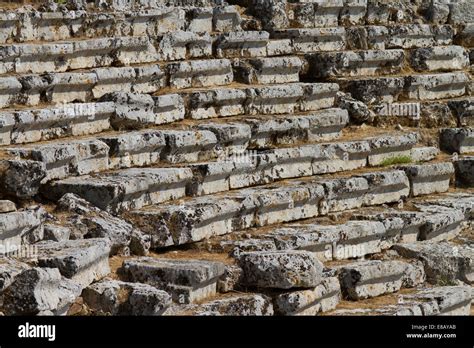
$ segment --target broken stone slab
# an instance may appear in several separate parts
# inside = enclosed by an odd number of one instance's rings
[[[469,315],[471,306],[471,288],[467,286],[443,286],[422,290],[413,295],[403,295],[403,302],[414,301],[427,302],[429,301],[437,304],[439,315]]]
[[[236,80],[249,84],[269,84],[299,82],[299,74],[303,67],[303,61],[297,57],[270,57],[268,58],[258,58],[246,60],[239,60],[233,63],[233,67],[236,72]]]
[[[212,27],[215,32],[228,32],[237,31],[241,30],[241,25],[242,19],[239,10],[236,6],[224,6],[220,7],[214,7],[213,12]]]
[[[461,154],[474,152],[474,129],[470,128],[445,128],[440,130],[440,140],[439,142],[441,150],[451,153],[456,153]]]
[[[173,63],[168,66],[168,72],[170,76],[169,83],[171,87],[179,89],[195,87],[208,87],[226,85],[230,84],[234,78],[231,62],[227,59],[214,59],[212,60],[195,60],[184,62]]]
[[[17,210],[14,202],[7,200],[0,200],[0,213],[7,213],[14,212]]]
[[[405,55],[403,50],[367,50],[365,51],[325,52],[307,54],[305,57],[308,62],[309,66],[308,76],[315,78],[349,77],[356,76],[369,76],[381,74],[395,74],[400,72],[404,66]]]
[[[226,265],[225,270],[223,274],[219,279],[217,283],[217,290],[222,293],[230,292],[234,290],[238,290],[242,282],[243,270],[239,266],[235,265]]]
[[[125,260],[119,271],[122,278],[127,281],[144,283],[166,291],[172,296],[174,302],[181,304],[185,304],[198,301],[216,294],[218,278],[224,273],[224,264],[218,262],[199,260],[175,259],[166,259],[145,257],[135,259]]]
[[[335,106],[343,109],[348,111],[351,121],[357,124],[367,122],[372,122],[375,116],[375,114],[370,110],[366,104],[360,101],[353,98],[350,94],[342,92],[338,92],[336,96]]]
[[[84,238],[107,238],[111,243],[111,254],[115,254],[126,248],[130,245],[132,236],[135,232],[138,233],[130,224],[119,218],[111,215],[105,211],[101,210],[85,200],[73,194],[67,193],[58,201],[57,212],[69,212],[68,221],[71,229],[77,234]]]
[[[85,304],[91,309],[97,312],[113,315],[131,315],[135,316],[140,315],[150,316],[161,315],[171,304],[171,296],[167,293],[152,286],[146,284],[134,283],[129,283],[116,280],[106,279],[93,284],[83,290],[82,295]]]
[[[68,240],[71,234],[71,229],[67,227],[53,225],[51,224],[45,224],[44,227],[44,240],[49,240],[57,242]]]
[[[410,157],[412,149],[418,142],[418,133],[413,132],[401,135],[384,135],[368,139],[372,151],[368,157],[368,162],[369,166],[377,166],[382,164],[386,161],[402,157]]]
[[[83,288],[87,287],[91,283],[105,277],[110,271],[109,262],[110,244],[109,240],[101,238],[92,238],[94,239],[72,240],[59,242],[47,241],[43,241],[35,244],[38,253],[37,257],[31,258],[26,258],[24,261],[34,264],[36,266],[50,268],[57,268],[62,275],[78,284]]]
[[[461,46],[441,46],[437,47],[421,48],[412,51],[409,57],[411,66],[417,71],[421,72],[424,71],[442,71],[463,70],[469,66],[469,56],[467,51]]]
[[[416,196],[446,192],[449,188],[450,181],[451,177],[454,173],[454,165],[450,162],[439,162],[441,163],[426,164],[401,166],[400,169],[404,170],[410,181],[410,195],[416,197]]]
[[[142,128],[145,126],[165,124],[184,119],[185,114],[183,101],[179,95],[175,94],[171,94],[152,97],[146,94],[118,92],[105,95],[100,99],[103,101],[114,102],[116,106],[115,112],[111,119],[112,126],[116,129],[133,129]]]
[[[266,56],[266,46],[270,36],[268,32],[262,31],[236,31],[222,34],[218,37],[215,44],[216,46],[216,54],[218,58],[244,58]]]
[[[275,312],[281,315],[288,315],[311,316],[326,312],[335,309],[341,298],[341,291],[339,281],[336,277],[329,277],[322,280],[321,284],[312,289],[292,291],[276,295],[274,299],[274,308]]]
[[[250,252],[241,254],[238,260],[239,266],[244,270],[244,282],[249,286],[268,288],[277,288],[282,289],[315,287],[321,282],[322,272],[322,263],[315,257],[313,253],[305,251],[296,251],[268,251]]]
[[[301,54],[324,51],[335,51],[344,50],[346,47],[346,32],[344,27],[334,27],[332,28],[315,28],[293,29],[280,29],[272,31],[272,39],[290,39],[293,49],[293,54]]]
[[[402,288],[414,288],[418,286],[423,284],[426,280],[426,275],[423,263],[420,261],[416,260],[406,264],[406,267],[403,279],[402,280]]]
[[[457,97],[462,96],[466,94],[466,88],[469,78],[464,72],[454,72],[452,73],[445,73],[426,75],[418,75],[406,77],[405,91],[408,98],[416,100],[432,100]]]
[[[32,268],[24,270],[16,276],[13,282],[1,293],[2,311],[7,315],[35,315],[41,312],[51,311],[54,315],[61,315],[66,313],[69,307],[81,293],[81,286],[70,280],[61,276],[60,271],[56,268]]]
[[[161,154],[166,145],[165,137],[163,132],[151,130],[143,130],[145,131],[131,132],[115,135],[100,137],[99,140],[107,144],[109,148],[109,169],[115,169],[137,167],[153,164],[160,162]]]
[[[474,41],[473,37],[474,31],[474,23],[464,23],[463,27],[459,30],[456,36],[456,43],[461,45],[465,47],[474,47]]]
[[[164,315],[171,316],[177,315],[196,316],[272,316],[274,313],[271,298],[265,295],[257,294],[235,294],[224,298],[220,298],[198,304],[192,304],[176,306],[172,306],[166,311]]]
[[[15,258],[13,258],[2,256],[0,259],[0,294],[14,281],[16,276],[20,274],[24,271],[31,268],[28,264],[19,261]]]
[[[381,222],[371,221],[348,221],[347,223],[339,225],[331,225],[327,226],[314,224],[291,224],[284,227],[277,228],[263,236],[273,241],[277,249],[282,250],[290,250],[294,249],[307,250],[312,252],[323,262],[327,261],[361,257],[372,253],[376,253],[390,246],[388,245],[383,245],[383,241],[386,237],[386,230],[384,226]]]
[[[163,132],[167,146],[163,150],[161,156],[162,160],[172,163],[195,162],[209,160],[217,157],[217,138],[213,132],[205,130],[165,130]]]
[[[406,267],[406,263],[399,261],[382,261],[375,260],[371,261],[363,261],[341,266],[338,270],[338,275],[340,282],[343,296],[351,300],[361,300],[399,291],[402,285],[402,280]]]
[[[432,204],[437,206],[441,206],[451,208],[462,211],[465,215],[466,219],[474,219],[474,198],[472,194],[459,192],[454,193],[448,193],[443,195],[439,198],[433,199],[427,199],[425,203]]]
[[[188,168],[132,168],[93,176],[86,176],[76,177],[55,181],[48,184],[43,191],[43,194],[52,199],[58,199],[66,193],[74,193],[102,209],[114,212],[125,210],[136,209],[147,205],[164,202],[170,200],[177,199],[185,196],[186,184],[192,177],[192,171]]]
[[[342,90],[351,94],[354,98],[367,104],[371,104],[375,102],[381,102],[390,103],[399,100],[399,97],[403,95],[406,82],[404,77],[376,77],[368,78],[362,77],[352,78],[353,79],[341,78],[335,79],[340,85]]]
[[[474,187],[474,156],[469,156],[467,157],[462,157],[455,161],[454,164],[456,180],[456,183],[461,186]]]
[[[199,130],[211,131],[216,137],[218,144],[224,148],[227,155],[241,154],[247,149],[249,141],[251,137],[251,129],[249,125],[238,122],[226,122],[224,123],[211,122],[207,123],[201,123],[195,127]]]
[[[433,284],[451,283],[458,279],[469,284],[474,283],[474,249],[468,245],[460,245],[444,241],[438,242],[425,241],[416,243],[404,244],[398,244],[393,247],[403,257],[420,260],[423,264],[428,281]]]
[[[75,104],[66,104],[56,107],[40,109],[26,109],[0,113],[0,124],[2,124],[0,132],[4,145],[13,144],[27,143],[59,138],[67,136],[78,136],[97,133],[111,128],[109,120],[115,109],[113,103],[77,103]]]
[[[42,181],[43,184],[55,179],[63,179],[71,176],[84,175],[91,173],[103,171],[109,168],[108,157],[109,147],[104,143],[98,140],[91,140],[85,139],[78,141],[71,141],[67,143],[59,142],[53,142],[42,145],[35,145],[24,147],[9,148],[7,151],[12,155],[20,159],[30,159],[44,164],[47,175]]]
[[[33,197],[38,193],[41,181],[47,174],[44,164],[38,161],[26,160],[0,160],[0,186],[3,196],[10,196],[25,199]]]
[[[129,247],[131,255],[144,256],[148,255],[149,251],[151,247],[151,239],[150,235],[144,233],[139,230],[135,229],[132,232]]]

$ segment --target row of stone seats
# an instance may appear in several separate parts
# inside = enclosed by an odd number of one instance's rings
[[[238,9],[234,6],[195,8],[187,7],[164,7],[146,10],[115,12],[92,12],[88,11],[44,12],[33,11],[17,12],[6,11],[0,12],[0,25],[2,29],[0,36],[0,44],[17,42],[42,41],[58,41],[79,38],[136,36],[146,35],[152,37],[176,31],[186,31],[203,33],[236,31],[241,30],[241,17]]]
[[[300,28],[307,28],[333,26],[345,26],[402,23],[424,23],[428,22],[441,24],[446,23],[461,25],[467,22],[474,22],[472,1],[466,0],[460,0],[417,2],[415,3],[408,1],[391,2],[380,0],[342,0],[320,1],[272,0],[253,0],[247,1],[235,0],[230,2],[248,6],[248,12],[261,20],[264,27],[269,29],[293,27]]]

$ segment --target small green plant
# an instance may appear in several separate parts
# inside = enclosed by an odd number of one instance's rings
[[[452,286],[457,285],[455,281],[454,280],[447,277],[447,276],[442,275],[438,277],[437,281],[437,285],[444,286]]]
[[[394,156],[396,157],[391,157],[384,160],[380,163],[380,166],[387,166],[399,164],[405,164],[410,163],[412,162],[412,158],[409,156]]]
[[[67,2],[67,0],[56,0],[54,1],[58,4],[66,4]]]

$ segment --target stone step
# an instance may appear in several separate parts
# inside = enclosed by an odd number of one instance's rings
[[[268,186],[237,190],[227,193],[198,197],[166,204],[154,205],[126,213],[125,217],[144,232],[152,235],[152,244],[154,248],[184,244],[199,241],[213,236],[222,235],[245,229],[325,215],[329,213],[368,206],[396,202],[409,195],[409,181],[403,171],[385,171],[335,179],[326,179],[311,177],[305,180],[289,180],[277,186]]]
[[[458,126],[461,127],[469,126],[474,127],[474,98],[470,97],[461,99],[449,101],[448,104],[449,107],[457,119]]]
[[[451,178],[454,174],[454,165],[450,162],[438,162],[440,163],[413,165],[402,166],[398,168],[404,170],[410,180],[411,190],[411,196],[417,196],[444,192],[448,191]]]
[[[383,315],[396,316],[401,315],[405,316],[409,315],[419,316],[424,315],[428,316],[441,315],[470,315],[471,307],[471,287],[467,286],[442,286],[431,288],[418,288],[413,293],[397,295],[397,298],[392,297],[391,304],[384,304],[376,306],[366,307],[356,309],[350,308],[342,309],[337,309],[329,313],[331,315],[348,315],[352,316],[359,315],[376,315],[378,316]]]
[[[212,296],[216,294],[217,288],[217,280],[224,272],[224,264],[217,262],[200,260],[178,259],[172,259],[144,257],[141,258],[125,260],[119,270],[120,277],[127,281],[143,283],[151,285],[156,288],[164,290],[172,296],[173,301],[179,304],[186,304],[199,301]]]
[[[291,114],[301,112],[314,111],[334,106],[334,101],[338,88],[337,84],[309,83],[293,83],[291,84],[248,87],[238,88],[223,88],[181,93],[183,97],[187,102],[186,117],[193,119],[200,119],[241,115]]]
[[[442,71],[463,70],[469,67],[469,53],[461,46],[437,46],[439,47],[420,48],[411,51],[409,58],[411,67],[417,71],[421,72],[426,71]]]
[[[233,62],[233,66],[235,73],[236,81],[249,84],[275,84],[299,82],[299,74],[302,70],[305,62],[300,58],[295,56],[293,57],[275,57],[246,59],[238,59]]]
[[[146,9],[142,8],[119,11],[99,12],[91,10],[70,10],[66,12],[47,12],[33,11],[18,13],[13,11],[0,13],[0,24],[3,29],[0,39],[0,43],[46,41],[58,41],[79,38],[134,36],[147,35],[151,37],[175,31],[212,32],[220,32],[241,30],[241,18],[237,9],[233,6],[204,7],[196,8],[173,6]]]
[[[342,91],[350,92],[353,97],[366,103],[372,102],[392,102],[410,100],[418,101],[451,98],[464,96],[469,78],[467,74],[463,72],[455,72],[451,73],[446,73],[422,75],[398,76],[348,79],[344,78],[339,78],[334,80],[340,84]]]
[[[272,38],[279,40],[288,40],[288,44],[291,49],[290,53],[297,54],[303,54],[322,51],[338,51],[346,49],[346,30],[342,27],[332,27],[330,28],[293,29],[277,29],[272,32]]]
[[[234,79],[232,67],[230,60],[226,59],[211,60],[196,60],[174,63],[168,65],[169,81],[170,87],[178,89],[197,87],[210,87],[230,84]]]
[[[474,153],[474,128],[445,128],[440,130],[440,137],[439,141],[441,149],[449,153],[455,153],[459,154]]]
[[[65,162],[64,166],[57,168],[58,159],[55,152],[51,158],[53,167],[42,182],[48,182],[52,179],[61,179],[45,185],[42,190],[43,194],[54,200],[69,192],[77,194],[104,209],[112,211],[128,210],[183,197],[204,195],[252,186],[266,184],[284,179],[348,171],[371,165],[371,144],[375,138],[366,140],[308,145],[232,155],[228,157],[218,157],[215,162],[199,162],[180,167],[160,168],[127,169],[90,176],[70,177],[80,175],[81,170],[84,174],[107,169],[97,167],[104,164],[104,157],[91,156],[94,165],[89,165],[90,159],[83,160],[83,153]],[[207,151],[211,154],[215,154],[216,141],[207,143],[193,141],[191,132],[181,131],[158,131],[127,134],[102,140],[110,146],[109,156],[109,168],[116,168],[160,162],[175,163],[192,162],[204,157]],[[131,154],[128,145],[142,142],[143,153]],[[393,154],[390,147],[383,154],[388,158],[398,155],[398,150]],[[400,136],[385,136],[385,143],[399,140]],[[376,151],[379,157],[383,145],[380,141]],[[174,190],[167,192],[165,185],[172,185]],[[165,187],[155,180],[164,180]],[[202,135],[195,139],[205,139]],[[405,150],[410,154],[410,146]],[[40,148],[34,153],[41,153]]]

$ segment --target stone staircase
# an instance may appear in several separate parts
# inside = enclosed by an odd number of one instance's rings
[[[13,315],[470,315],[474,274],[474,109],[473,88],[474,7],[472,1],[427,1],[337,0],[315,1],[277,0],[71,0],[64,3],[50,0],[24,4],[0,3],[0,313]]]

